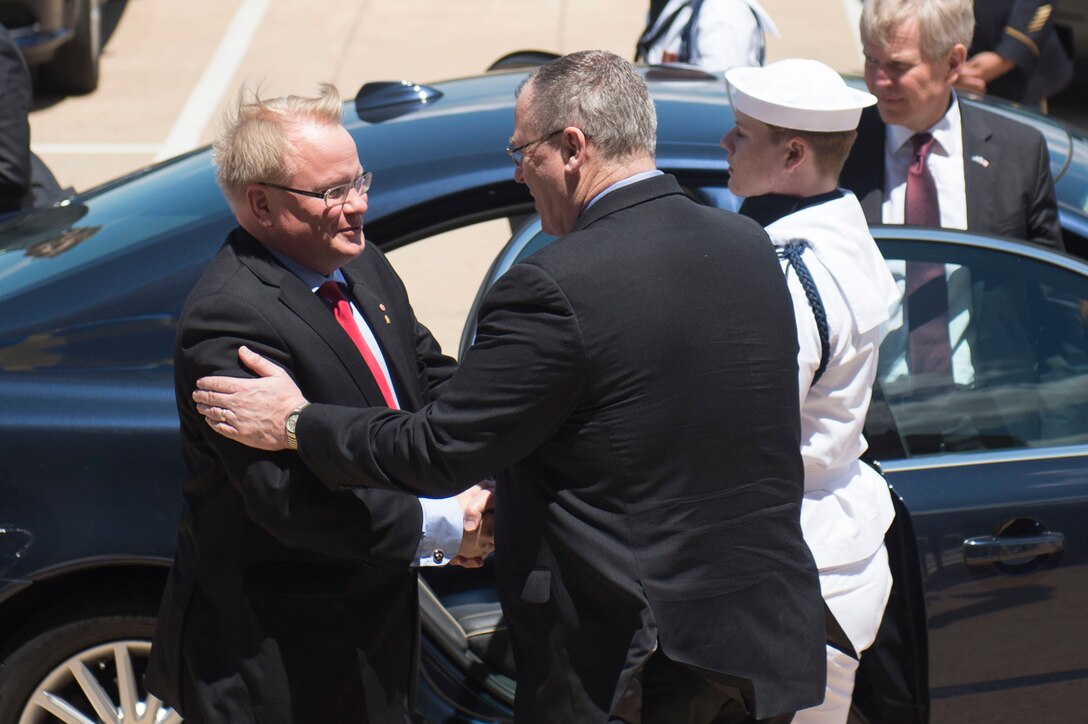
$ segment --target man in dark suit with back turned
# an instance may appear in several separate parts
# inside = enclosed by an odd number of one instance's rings
[[[841,175],[841,184],[856,194],[870,223],[904,223],[904,198],[908,171],[913,155],[912,136],[927,133],[935,139],[924,161],[936,183],[940,226],[1013,237],[1060,249],[1063,245],[1046,143],[1040,133],[1028,126],[959,102],[953,89],[965,60],[975,26],[971,0],[865,0],[860,23],[867,87],[878,99],[877,107],[863,113],[857,140]]]
[[[821,701],[825,671],[823,607],[815,568],[798,526],[803,484],[799,447],[796,331],[789,294],[769,238],[753,221],[693,202],[672,177],[654,170],[656,116],[646,85],[628,62],[604,51],[584,51],[543,64],[520,86],[509,148],[517,180],[529,186],[545,230],[562,238],[511,268],[488,292],[480,310],[476,340],[437,402],[412,415],[313,404],[297,412],[304,398],[275,366],[243,350],[241,358],[268,378],[258,380],[208,378],[194,397],[216,431],[271,449],[288,447],[284,424],[295,425],[299,456],[326,482],[341,486],[362,484],[436,494],[457,489],[484,471],[503,470],[496,494],[497,582],[517,661],[517,722],[697,722],[766,719],[788,721],[794,711]]]
[[[363,407],[419,409],[445,384],[456,366],[412,314],[404,287],[378,249],[365,243],[362,227],[371,177],[361,166],[353,139],[340,124],[342,108],[336,89],[326,84],[317,98],[240,99],[215,146],[218,180],[239,223],[191,293],[179,321],[175,361],[183,453],[188,468],[175,562],[164,595],[147,674],[147,689],[181,712],[187,722],[372,722],[384,724],[406,718],[415,675],[418,635],[416,564],[481,553],[475,533],[461,536],[465,518],[477,519],[488,493],[475,487],[456,499],[425,501],[392,491],[329,489],[294,454],[258,452],[211,433],[194,407],[190,389],[205,374],[249,374],[237,364],[238,344],[250,345],[283,366],[312,400]]]

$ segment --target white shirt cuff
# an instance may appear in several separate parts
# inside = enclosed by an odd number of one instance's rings
[[[463,514],[461,508],[455,497],[440,499],[418,498],[423,514],[423,528],[421,540],[417,549],[416,564],[421,567],[431,567],[444,565],[457,554],[460,548],[463,532]]]

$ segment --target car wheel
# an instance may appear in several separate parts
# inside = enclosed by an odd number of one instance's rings
[[[100,0],[83,0],[80,6],[74,30],[73,38],[58,48],[54,58],[41,68],[40,79],[47,89],[62,93],[85,94],[95,90],[99,80],[99,67],[101,51],[101,19]]]
[[[143,679],[155,624],[154,617],[133,615],[105,615],[76,621],[49,628],[26,641],[0,663],[0,723],[35,724],[58,721],[73,722],[135,722],[143,724],[180,724],[181,716],[144,690]]]

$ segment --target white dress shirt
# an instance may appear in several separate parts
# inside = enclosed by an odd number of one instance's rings
[[[591,207],[606,195],[620,188],[657,176],[663,175],[662,171],[656,169],[637,173],[615,182],[597,194],[587,203],[583,212]]]
[[[463,513],[456,498],[440,499],[418,498],[423,513],[423,531],[417,549],[415,565],[422,566],[445,565],[459,551],[463,532]],[[383,353],[372,330],[350,294],[346,293],[356,325],[379,365],[399,408],[399,399]],[[339,268],[326,277],[269,248],[273,255],[315,293],[327,281],[334,281],[351,290]]]
[[[946,114],[927,131],[936,139],[926,162],[936,185],[941,226],[945,228],[967,230],[967,210],[961,117],[958,102],[953,91],[952,102]],[[946,264],[949,304],[949,331],[952,354],[952,373],[954,382],[959,385],[971,385],[975,377],[971,354],[974,341],[974,328],[970,325],[971,287],[970,270],[957,265]],[[886,131],[885,158],[885,199],[882,209],[882,221],[887,224],[903,224],[905,216],[906,181],[913,154],[912,131],[904,126],[888,125]],[[909,387],[907,348],[908,321],[904,304],[888,323],[880,375],[890,394]],[[905,263],[900,260],[891,260],[888,265],[902,293],[905,289]]]
[[[954,98],[946,114],[927,131],[936,139],[928,157],[927,164],[936,185],[941,227],[967,230],[967,213],[961,117],[958,103]],[[882,209],[882,221],[887,224],[904,224],[906,181],[913,154],[912,131],[904,126],[888,125],[886,129],[885,161],[885,199]]]

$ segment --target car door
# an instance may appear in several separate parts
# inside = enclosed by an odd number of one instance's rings
[[[924,260],[946,264],[951,290],[959,295],[948,322],[961,343],[957,363],[967,377],[934,394],[912,393],[895,347],[906,341],[891,328],[881,351],[882,402],[871,411],[867,432],[873,451],[911,519],[917,540],[924,602],[919,603],[928,634],[931,722],[1078,720],[1088,704],[1088,631],[1080,623],[1088,579],[1088,426],[1088,264],[1030,246],[950,231],[879,227],[873,230],[893,271],[902,274],[906,261]],[[552,242],[535,217],[523,224],[496,258],[477,297],[471,320],[487,288],[511,266]],[[471,343],[473,324],[466,326],[461,348]]]
[[[953,379],[942,384],[916,385],[904,358],[910,332],[901,312],[892,322],[882,347],[878,380],[886,405],[871,410],[866,435],[892,486],[908,508],[918,544],[928,636],[931,721],[1077,721],[1088,707],[1088,631],[1081,622],[1088,589],[1088,326],[1088,264],[1035,247],[953,232],[888,227],[874,230],[885,258],[902,285],[907,262],[938,262],[945,266]]]

